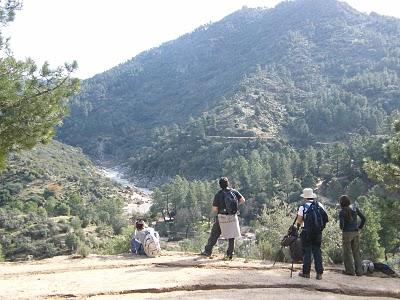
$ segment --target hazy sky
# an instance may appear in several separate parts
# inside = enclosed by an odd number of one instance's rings
[[[41,63],[46,60],[54,67],[77,59],[79,68],[75,76],[84,79],[106,70],[135,56],[139,53],[150,48],[155,47],[166,41],[172,40],[210,21],[215,22],[245,5],[249,7],[273,7],[282,0],[24,0],[23,10],[17,13],[16,20],[7,27],[7,34],[11,36],[11,48],[17,58],[32,57],[36,62]],[[400,18],[400,0],[345,0],[357,10],[368,13],[374,11],[380,14],[394,16]]]

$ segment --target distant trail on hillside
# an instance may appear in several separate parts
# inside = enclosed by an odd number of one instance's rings
[[[244,136],[206,136],[206,138],[212,138],[229,139],[264,139],[264,140],[272,138],[274,136],[266,135],[264,136],[252,136],[248,137]]]

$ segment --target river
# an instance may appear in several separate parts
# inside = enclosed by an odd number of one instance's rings
[[[125,189],[124,195],[125,201],[124,210],[128,215],[137,214],[146,214],[149,210],[152,203],[152,196],[151,198],[152,191],[149,189],[136,186],[133,182],[129,181],[124,175],[123,171],[117,168],[113,168],[99,167],[100,172],[106,177],[120,184],[125,187],[129,187],[129,189]]]
[[[110,179],[119,183],[124,186],[128,186],[132,188],[136,189],[142,192],[147,195],[151,195],[152,191],[150,189],[136,186],[134,183],[125,178],[123,172],[119,170],[116,168],[110,168],[100,167],[101,172],[103,173],[105,177],[110,178]]]

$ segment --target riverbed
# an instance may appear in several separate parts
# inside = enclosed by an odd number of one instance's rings
[[[124,175],[123,171],[118,168],[114,168],[98,167],[102,175],[122,185],[123,186],[121,194],[125,200],[124,208],[123,208],[126,214],[129,215],[146,214],[149,210],[152,203],[152,192],[150,189],[136,186],[134,182],[129,181]]]

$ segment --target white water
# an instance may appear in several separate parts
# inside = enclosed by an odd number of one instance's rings
[[[121,184],[124,186],[128,186],[136,189],[142,192],[147,195],[151,195],[152,193],[151,189],[141,187],[137,187],[134,183],[125,178],[123,173],[117,169],[113,169],[101,167],[101,170],[104,175],[108,178]]]
[[[129,215],[136,213],[146,214],[149,210],[152,203],[152,199],[151,197],[152,191],[146,188],[139,187],[135,186],[135,184],[124,177],[123,172],[116,168],[107,168],[101,167],[100,169],[102,174],[106,177],[114,181],[119,183],[125,187],[129,187],[131,188],[128,192],[128,196],[125,200],[124,211]]]

